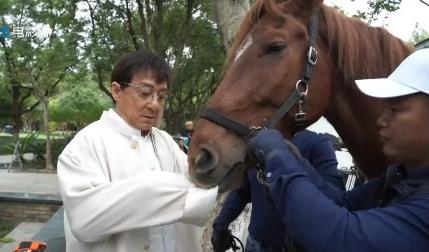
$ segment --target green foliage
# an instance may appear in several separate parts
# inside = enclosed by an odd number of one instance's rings
[[[1,81],[5,79],[3,77],[2,79],[0,74],[0,118],[0,127],[5,125],[6,124],[7,124],[8,119],[5,115],[10,112],[12,105],[12,100],[10,95],[8,91],[7,92],[7,88],[6,84]],[[1,70],[1,65],[0,68]]]
[[[402,0],[368,0],[367,2],[369,7],[367,11],[363,11],[365,12],[358,11],[358,16],[362,18],[370,23],[379,18],[381,14],[393,12],[399,9]],[[354,1],[356,0],[351,0]]]
[[[60,155],[63,150],[64,149],[71,138],[63,138],[61,139],[54,139],[52,142],[52,158],[53,164],[57,165],[59,155]]]
[[[9,237],[4,237],[13,230],[17,223],[11,221],[7,221],[3,220],[1,221],[0,222],[0,245],[1,247],[1,243],[8,243],[16,241],[14,239]]]
[[[145,1],[140,0],[130,1],[108,1],[98,4],[84,1],[80,3],[88,9],[84,18],[80,20],[87,29],[89,39],[85,41],[84,58],[92,73],[92,78],[105,93],[109,95],[110,75],[114,65],[122,55],[128,52],[142,48],[154,51],[166,58],[171,65],[174,73],[175,83],[171,91],[172,95],[165,112],[166,129],[171,132],[177,131],[184,121],[194,118],[197,110],[211,93],[216,85],[223,68],[223,64],[225,57],[225,50],[214,20],[211,1],[178,0],[164,1],[149,0]]]
[[[6,153],[13,154],[13,153],[16,147],[17,149],[17,153],[22,156],[25,153],[33,153],[38,157],[43,157],[44,151],[44,146],[40,147],[41,142],[42,141],[38,140],[39,133],[35,132],[32,133],[28,134],[24,137],[20,138],[19,142],[11,143],[2,145],[1,150],[2,153]]]
[[[8,0],[0,5],[0,13],[2,23],[8,24],[12,31],[22,30],[21,35],[15,34],[9,39],[0,39],[0,56],[4,59],[0,65],[0,76],[4,76],[0,84],[6,86],[6,99],[10,101],[0,108],[0,114],[13,120],[14,129],[17,134],[22,127],[22,116],[35,108],[42,100],[46,105],[46,100],[55,93],[56,88],[66,74],[72,70],[78,59],[77,45],[82,27],[74,21],[77,6],[75,1],[26,1]],[[46,31],[46,34],[41,34],[40,31]]]
[[[46,152],[46,141],[35,140],[37,141],[33,141],[28,151],[34,154],[36,158],[36,159],[40,159],[40,160],[44,159],[44,155]]]
[[[417,24],[415,29],[412,34],[411,42],[414,44],[418,44],[417,43],[429,38],[429,31],[426,30],[422,28]]]
[[[109,100],[110,75],[115,63],[123,54],[142,48],[154,51],[166,58],[172,67],[175,81],[171,91],[172,95],[165,112],[165,125],[167,130],[173,133],[179,131],[185,120],[194,119],[196,113],[215,88],[223,73],[225,51],[214,17],[213,2],[208,0],[171,0],[167,1],[151,0],[96,1],[76,0],[71,1],[49,0],[32,1],[2,0],[0,4],[0,16],[7,18],[7,23],[31,28],[37,30],[48,27],[52,32],[51,36],[42,38],[35,36],[24,38],[14,38],[0,45],[0,57],[7,60],[0,60],[0,123],[5,124],[13,119],[17,126],[24,120],[24,125],[39,125],[43,114],[38,102],[45,102],[50,96],[49,107],[51,119],[58,123],[72,123],[82,127],[100,117],[101,111],[113,105]],[[402,0],[378,0],[368,2],[368,11],[360,12],[361,16],[370,22],[385,13],[397,10]],[[34,108],[33,112],[23,116],[26,112]]]
[[[11,145],[13,142],[13,137],[9,134],[1,134],[0,137],[0,155],[8,155],[13,153],[13,150],[12,152],[9,150],[10,149],[3,146]]]
[[[36,162],[32,161],[31,168],[44,168],[44,166],[37,167],[37,160],[44,160],[44,158],[46,147],[46,136],[35,132],[28,134],[21,134],[20,140],[19,153],[21,156],[21,160],[24,161],[21,154],[28,153],[33,153],[36,158]],[[69,142],[72,136],[56,135],[58,136],[53,135],[53,138],[51,142],[52,154],[52,160],[54,164],[56,164],[59,156],[68,142]],[[13,154],[16,144],[13,140],[12,136],[0,136],[0,154],[5,155],[9,155]],[[23,167],[26,167],[25,162]]]
[[[50,115],[52,120],[58,122],[73,122],[80,128],[91,122],[98,120],[103,110],[105,110],[111,106],[111,102],[109,98],[98,90],[95,85],[91,85],[92,83],[85,85],[85,83],[77,83],[74,87],[67,91],[64,91],[58,96],[50,102]]]
[[[193,120],[198,109],[205,101],[215,88],[218,82],[219,76],[222,71],[225,59],[225,52],[219,32],[213,27],[213,23],[205,16],[194,17],[192,28],[187,35],[188,42],[186,44],[187,49],[185,56],[181,60],[181,65],[178,67],[174,86],[171,91],[172,95],[165,114],[166,122],[166,127],[169,132],[178,132],[183,124],[185,120]],[[173,15],[170,22],[177,22]]]
[[[15,239],[8,237],[3,237],[1,238],[0,239],[0,243],[10,243],[15,241]]]

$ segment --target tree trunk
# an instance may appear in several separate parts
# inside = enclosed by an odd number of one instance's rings
[[[45,127],[46,139],[46,155],[45,160],[46,158],[45,169],[48,170],[54,170],[54,168],[52,164],[52,159],[51,142],[50,138],[49,121],[49,109],[48,104],[49,100],[48,97],[44,96],[40,98],[43,110],[43,118]]]
[[[225,48],[227,48],[231,45],[236,32],[242,20],[247,12],[250,8],[249,0],[217,0],[213,1],[216,19],[217,23],[219,26],[224,42]]]
[[[12,106],[12,118],[13,134],[13,138],[15,142],[19,139],[19,133],[22,127],[22,123],[21,116],[22,115],[20,111],[19,104],[17,100],[13,99]]]

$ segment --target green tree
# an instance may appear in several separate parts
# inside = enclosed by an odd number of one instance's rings
[[[77,44],[79,37],[80,27],[74,24],[76,9],[75,1],[65,2],[56,0],[54,1],[46,1],[30,2],[12,1],[8,2],[10,8],[4,16],[9,20],[12,26],[14,36],[8,41],[4,38],[0,41],[3,47],[3,53],[6,60],[6,69],[7,80],[12,100],[11,113],[14,120],[15,134],[23,127],[21,118],[24,113],[33,109],[40,103],[43,110],[43,119],[46,131],[46,169],[52,169],[49,127],[49,99],[55,91],[55,89],[77,62]],[[32,106],[26,106],[26,101],[32,96],[38,99]],[[39,31],[45,31],[44,35]]]
[[[415,30],[413,31],[411,41],[413,44],[417,44],[417,43],[429,38],[429,31],[426,30],[420,27],[419,24],[416,24]]]
[[[402,0],[368,0],[367,3],[369,7],[367,11],[358,11],[358,16],[370,23],[377,19],[379,19],[382,14],[383,14],[387,15],[388,13],[393,12],[399,9]]]
[[[102,111],[107,109],[113,105],[110,98],[100,91],[94,83],[89,81],[85,81],[78,83],[73,83],[74,85],[68,90],[61,92],[61,94],[54,99],[50,101],[50,114],[53,121],[60,123],[72,123],[79,128],[82,128],[86,125],[96,120],[98,120]]]
[[[119,57],[125,53],[143,48],[155,51],[166,59],[172,67],[175,84],[171,91],[172,98],[165,112],[165,123],[167,131],[172,132],[178,131],[178,125],[182,125],[185,119],[193,119],[197,110],[213,89],[222,70],[225,55],[222,42],[213,18],[213,10],[209,0],[135,0],[113,1],[85,0],[80,2],[85,7],[82,22],[88,32],[88,39],[84,47],[85,58],[93,73],[93,77],[99,88],[109,96],[110,74]]]
[[[428,6],[429,6],[429,1],[423,0],[419,0],[420,2]]]
[[[27,52],[27,54],[31,53],[31,47],[21,41],[13,41],[2,36],[0,39],[0,57],[4,59],[0,64],[1,78],[0,82],[3,90],[7,90],[2,95],[2,99],[7,99],[10,101],[0,107],[0,114],[2,118],[11,118],[15,139],[18,139],[18,134],[22,126],[21,116],[35,108],[38,104],[37,102],[29,105],[27,99],[32,95],[32,89],[28,82],[25,78],[22,71],[25,67],[26,61],[26,57],[22,57],[22,54]],[[8,1],[2,1],[0,4],[0,9],[1,23],[6,25],[5,14],[13,15],[19,12],[18,8]],[[21,22],[25,22],[25,17],[16,21],[18,28]],[[26,38],[22,38],[22,40],[29,40]]]
[[[67,5],[64,1],[43,3],[39,12],[35,13],[36,21],[49,25],[51,33],[47,39],[37,47],[33,54],[34,61],[31,62],[31,69],[28,76],[31,81],[31,85],[33,88],[33,93],[39,100],[43,110],[43,119],[46,135],[46,169],[53,169],[52,161],[51,144],[49,125],[49,100],[55,91],[56,87],[62,82],[67,73],[71,71],[78,61],[76,47],[80,37],[78,33],[80,30],[78,26],[71,25],[74,19],[76,10],[76,5]]]
[[[11,109],[11,100],[12,100],[5,83],[4,81],[6,77],[2,76],[0,71],[0,114],[0,128],[10,123],[9,119],[6,115],[10,113]]]

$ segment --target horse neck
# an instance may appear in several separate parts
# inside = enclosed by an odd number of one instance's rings
[[[389,162],[382,152],[382,146],[378,136],[378,129],[376,125],[376,121],[384,107],[381,100],[365,96],[357,90],[354,80],[359,79],[387,77],[405,57],[411,53],[411,49],[399,39],[395,37],[382,28],[374,28],[353,19],[342,16],[331,8],[324,6],[323,10],[326,21],[321,23],[320,37],[324,44],[329,50],[331,67],[332,85],[332,92],[331,103],[325,115],[340,135],[353,157],[360,170],[368,177],[376,177],[382,172]]]
[[[376,125],[376,121],[383,108],[383,104],[381,101],[362,95],[355,90],[344,88],[337,88],[337,92],[333,96],[332,102],[325,116],[329,122],[333,125],[348,149],[350,153],[354,158],[354,162],[362,173],[368,178],[372,178],[380,175],[388,164],[388,161],[382,151],[382,147],[378,137],[378,129]]]

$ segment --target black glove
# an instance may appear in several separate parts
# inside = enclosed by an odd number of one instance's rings
[[[211,240],[212,245],[215,252],[223,252],[230,248],[232,248],[234,243],[233,237],[228,227],[221,225],[214,225],[213,227],[213,231],[212,235]]]
[[[249,140],[248,146],[251,154],[262,164],[264,164],[266,160],[270,155],[276,151],[284,153],[289,153],[293,154],[297,158],[301,158],[300,152],[294,144],[288,140],[283,137],[280,132],[274,129],[262,129],[255,133]]]

